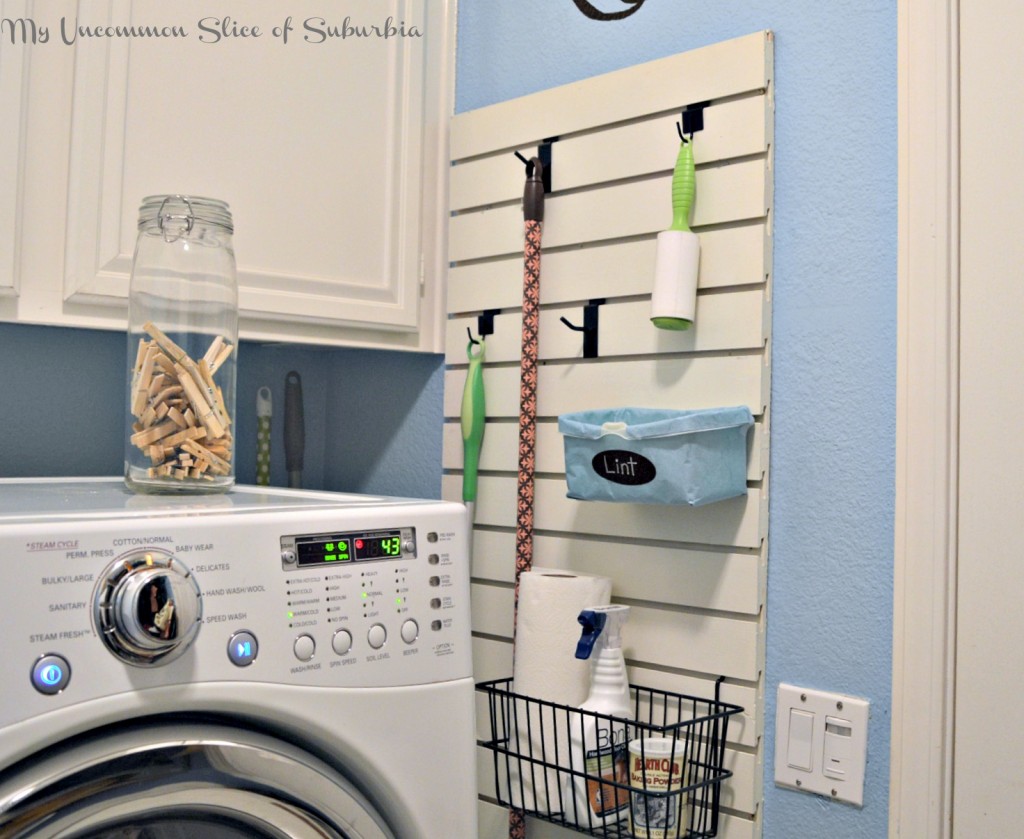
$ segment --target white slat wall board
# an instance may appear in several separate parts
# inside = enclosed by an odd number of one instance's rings
[[[643,358],[637,360],[595,359],[569,364],[550,361],[538,370],[537,415],[555,416],[569,411],[608,407],[614,404],[678,409],[684,401],[687,408],[705,408],[742,404],[748,405],[754,414],[761,414],[766,407],[768,394],[764,353],[734,355]],[[519,366],[485,366],[484,375],[488,416],[514,418],[518,416],[519,390]],[[445,376],[444,410],[446,418],[459,416],[466,370],[449,368]],[[616,305],[609,303],[601,309]]]
[[[446,362],[443,496],[461,499],[463,452],[458,420],[466,371],[466,327],[475,333],[482,310],[497,310],[484,371],[488,418],[481,461],[473,560],[474,667],[477,680],[510,677],[512,670],[514,548],[522,285],[522,166],[511,152],[532,156],[540,142],[553,136],[552,192],[546,198],[541,287],[534,555],[536,564],[601,574],[613,579],[613,599],[633,607],[624,638],[631,682],[709,698],[722,675],[722,698],[746,709],[730,722],[725,760],[734,776],[724,783],[720,837],[754,839],[761,835],[764,638],[768,509],[773,111],[771,34],[761,32],[460,115],[453,119]],[[757,419],[748,439],[748,496],[697,508],[581,502],[566,498],[563,446],[556,420],[562,412],[629,405],[686,409],[748,404]],[[706,100],[705,129],[694,138],[697,184],[693,226],[702,239],[696,329],[680,334],[654,329],[648,321],[656,236],[670,221],[670,181],[679,143],[674,124],[685,105]],[[507,834],[507,811],[495,804],[492,754],[479,750],[481,838],[496,839]],[[582,359],[582,336],[563,327],[558,318],[581,324],[585,302],[601,296],[598,359]],[[576,833],[531,819],[532,839],[567,839]],[[478,700],[478,735],[487,737],[486,702]]]
[[[653,235],[640,239],[551,251],[546,248],[543,257],[542,305],[578,300],[582,283],[586,298],[650,294],[655,258],[655,240]],[[700,231],[701,243],[699,289],[702,295],[707,289],[764,283],[769,273],[770,255],[767,250],[766,221],[762,221],[720,229]],[[472,312],[492,308],[511,308],[521,305],[522,256],[510,256],[490,261],[453,266],[449,273],[448,312]]]

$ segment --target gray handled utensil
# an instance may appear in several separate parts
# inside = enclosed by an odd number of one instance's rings
[[[284,430],[284,443],[286,467],[288,478],[288,486],[292,488],[301,488],[301,479],[304,457],[304,421],[301,377],[295,370],[286,375]]]

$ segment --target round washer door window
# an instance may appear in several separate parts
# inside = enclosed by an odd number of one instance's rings
[[[0,834],[8,839],[275,839],[395,839],[383,818],[353,785],[333,767],[297,747],[273,737],[221,724],[160,723],[93,736],[18,765],[0,784]]]

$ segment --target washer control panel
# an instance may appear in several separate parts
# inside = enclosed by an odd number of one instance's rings
[[[446,550],[436,529],[418,535],[415,527],[405,526],[397,528],[308,534],[291,534],[281,538],[281,564],[286,576],[284,610],[290,630],[297,630],[293,651],[297,661],[310,662],[333,655],[332,666],[379,662],[398,656],[415,656],[434,639],[442,639],[439,649],[448,652],[446,632],[452,628],[455,603],[452,553]],[[420,555],[418,543],[443,546]]]
[[[179,503],[182,513],[104,518],[77,516],[0,523],[0,552],[4,557],[0,609],[10,630],[0,676],[10,700],[0,706],[0,726],[50,709],[119,693],[205,682],[256,682],[289,685],[356,688],[428,684],[472,676],[469,597],[468,522],[463,505],[444,502],[393,501],[379,505],[315,504],[304,510],[219,509],[216,497]]]

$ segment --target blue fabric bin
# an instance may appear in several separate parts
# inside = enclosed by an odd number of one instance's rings
[[[557,423],[564,438],[566,474],[569,498],[636,503],[701,505],[746,494],[747,432],[754,419],[746,406],[694,410],[677,410],[634,408],[615,408],[584,411],[561,415]]]

